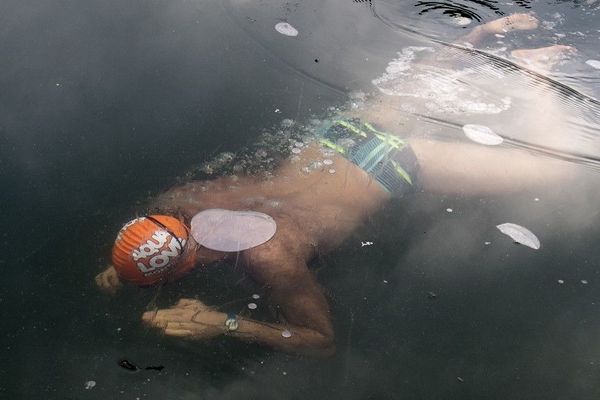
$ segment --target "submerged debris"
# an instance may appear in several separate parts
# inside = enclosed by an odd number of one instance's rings
[[[286,22],[280,22],[275,25],[275,30],[281,34],[287,36],[294,37],[298,35],[298,30],[288,23]]]
[[[503,138],[495,133],[488,127],[481,125],[468,124],[463,126],[463,131],[468,138],[475,142],[485,145],[498,145],[503,142]]]
[[[536,250],[540,248],[540,242],[538,238],[531,231],[524,227],[513,223],[505,223],[496,226],[503,233],[507,235],[512,238],[515,242],[526,246]]]
[[[590,66],[596,69],[600,69],[600,61],[596,60],[590,59],[585,62],[585,63]]]
[[[132,363],[125,359],[123,359],[118,362],[119,366],[130,371],[137,371],[138,369],[138,367]]]

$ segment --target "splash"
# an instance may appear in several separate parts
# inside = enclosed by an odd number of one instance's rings
[[[497,114],[510,108],[511,104],[511,98],[507,96],[499,97],[474,85],[465,83],[481,77],[482,68],[487,68],[484,65],[459,69],[453,69],[417,63],[413,63],[419,53],[434,53],[434,49],[429,47],[408,47],[397,53],[398,57],[392,60],[388,65],[384,74],[372,81],[381,93],[391,96],[408,97],[424,101],[424,111],[432,113],[461,114],[465,113],[474,114]],[[408,105],[403,105],[406,111],[411,112],[415,110]],[[500,71],[490,71],[496,76]]]

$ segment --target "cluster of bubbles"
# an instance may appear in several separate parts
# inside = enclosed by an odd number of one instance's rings
[[[317,136],[317,131],[324,121],[317,119],[310,119],[304,124],[298,122],[291,119],[283,119],[277,126],[262,132],[254,143],[247,146],[236,152],[224,152],[216,155],[200,165],[195,166],[184,175],[183,180],[208,180],[223,176],[253,176],[268,180],[272,178],[274,170],[280,165],[282,161],[291,157],[292,162],[300,160],[299,156],[303,149],[315,141]],[[323,160],[315,160],[300,169],[307,174],[312,170],[325,168],[332,173],[336,172],[331,168],[333,152],[323,148]],[[330,110],[332,114],[340,110]]]

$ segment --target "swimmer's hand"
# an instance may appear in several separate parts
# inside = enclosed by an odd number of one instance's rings
[[[216,311],[197,300],[193,299],[180,299],[176,305],[170,308],[153,311],[145,312],[142,317],[143,321],[150,326],[160,329],[167,335],[201,340],[202,339],[209,339],[225,333],[226,328],[224,324],[226,319],[226,314]]]
[[[95,278],[96,283],[99,288],[103,291],[112,294],[114,294],[122,285],[119,279],[115,268],[111,265],[104,271],[98,274]]]

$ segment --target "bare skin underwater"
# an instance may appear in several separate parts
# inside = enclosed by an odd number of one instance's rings
[[[322,157],[320,145],[314,144],[301,152],[299,161],[288,160],[279,167],[273,179],[267,182],[249,177],[236,180],[237,191],[230,191],[231,178],[225,177],[207,182],[191,182],[171,189],[157,198],[151,206],[160,209],[165,214],[182,215],[188,227],[191,217],[205,209],[252,210],[270,215],[277,222],[277,233],[270,241],[237,254],[214,251],[198,245],[192,237],[187,241],[182,258],[192,258],[198,266],[221,260],[235,260],[254,281],[268,291],[270,301],[280,309],[285,319],[272,324],[238,316],[238,329],[232,330],[225,325],[227,315],[195,299],[181,299],[172,307],[142,314],[143,321],[170,336],[201,341],[225,334],[244,341],[259,343],[281,351],[316,356],[330,356],[335,350],[335,336],[325,292],[307,265],[318,253],[327,252],[337,247],[370,216],[382,208],[393,197],[366,172],[342,156],[331,156],[335,173],[326,168],[305,174],[298,166]],[[419,162],[419,184],[424,191],[441,193],[488,194],[522,190],[569,179],[570,175],[565,163],[550,158],[536,157],[523,150],[506,148],[492,148],[474,144],[440,142],[418,138],[407,138]],[[475,45],[487,35],[538,28],[538,21],[528,14],[515,14],[477,27],[457,42]],[[391,104],[396,100],[379,95],[359,116],[364,120],[397,129]],[[96,277],[96,283],[103,290],[113,293],[122,285],[114,267],[110,266]],[[535,116],[527,116],[527,130],[545,131],[547,136],[559,138],[562,133],[555,120],[550,124]],[[535,61],[543,60],[544,56],[573,51],[567,46],[553,46],[542,50],[517,50],[514,57],[527,58],[530,51]],[[541,110],[560,119],[561,114],[553,98],[539,99]]]

